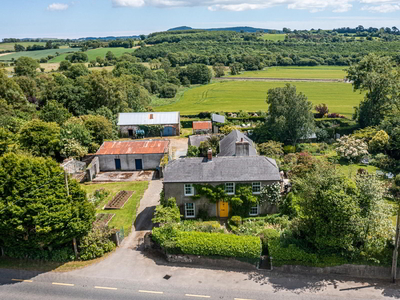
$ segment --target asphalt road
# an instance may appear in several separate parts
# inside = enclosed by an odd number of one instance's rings
[[[148,252],[144,252],[140,245],[144,234],[150,230],[152,225],[150,221],[152,212],[157,204],[162,185],[161,181],[152,181],[141,202],[134,231],[113,254],[98,263],[82,269],[64,273],[53,272],[43,273],[0,269],[0,300],[16,299],[20,300],[89,299],[133,299],[138,300],[179,299],[192,300],[190,299],[259,300],[272,299],[276,300],[307,299],[335,300],[340,299],[350,300],[355,299],[400,299],[400,285],[392,285],[389,281],[365,280],[335,276],[325,277],[308,274],[301,275],[262,271],[226,270],[169,264],[163,258]]]

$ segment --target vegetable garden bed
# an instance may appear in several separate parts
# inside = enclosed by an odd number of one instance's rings
[[[96,214],[96,222],[95,220],[94,225],[96,225],[107,226],[108,224],[112,219],[115,215],[116,214],[107,214],[99,213],[101,214]]]
[[[106,210],[116,209],[120,209],[124,207],[125,204],[133,194],[135,192],[133,191],[121,191],[111,200],[110,200],[104,208]]]

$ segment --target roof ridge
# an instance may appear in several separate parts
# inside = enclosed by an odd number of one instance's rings
[[[263,157],[272,165],[279,170],[279,167],[278,169],[277,164],[273,164],[270,160],[271,159],[273,159],[265,156]]]

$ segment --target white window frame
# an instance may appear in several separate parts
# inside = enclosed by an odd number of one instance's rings
[[[193,184],[184,184],[184,195],[187,196],[194,196],[194,189]],[[189,188],[190,185],[191,192],[189,193],[187,193],[187,187]]]
[[[258,216],[260,212],[259,202],[258,204],[257,202],[257,205],[250,208],[249,216]],[[257,213],[255,214],[252,213],[252,209],[256,207],[257,209]]]
[[[225,193],[228,195],[235,195],[235,183],[233,182],[226,182],[225,185]],[[232,184],[233,186],[233,192],[227,192],[227,184]]]
[[[185,218],[195,218],[196,216],[196,210],[195,203],[185,203]],[[192,204],[193,206],[193,208],[188,209],[187,206],[188,204]],[[188,211],[193,211],[193,215],[188,215]]]
[[[252,185],[252,194],[257,195],[261,194],[261,182],[253,182]],[[259,184],[259,190],[258,192],[254,192],[254,184]]]

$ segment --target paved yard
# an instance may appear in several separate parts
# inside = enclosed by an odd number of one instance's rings
[[[155,172],[153,171],[147,170],[143,170],[141,171],[130,171],[108,172],[101,172],[95,176],[97,177],[91,181],[95,182],[119,182],[140,181],[148,181],[152,180],[155,176]]]
[[[187,155],[188,145],[188,138],[171,138],[170,140],[172,152],[172,158],[175,159],[186,156]]]

